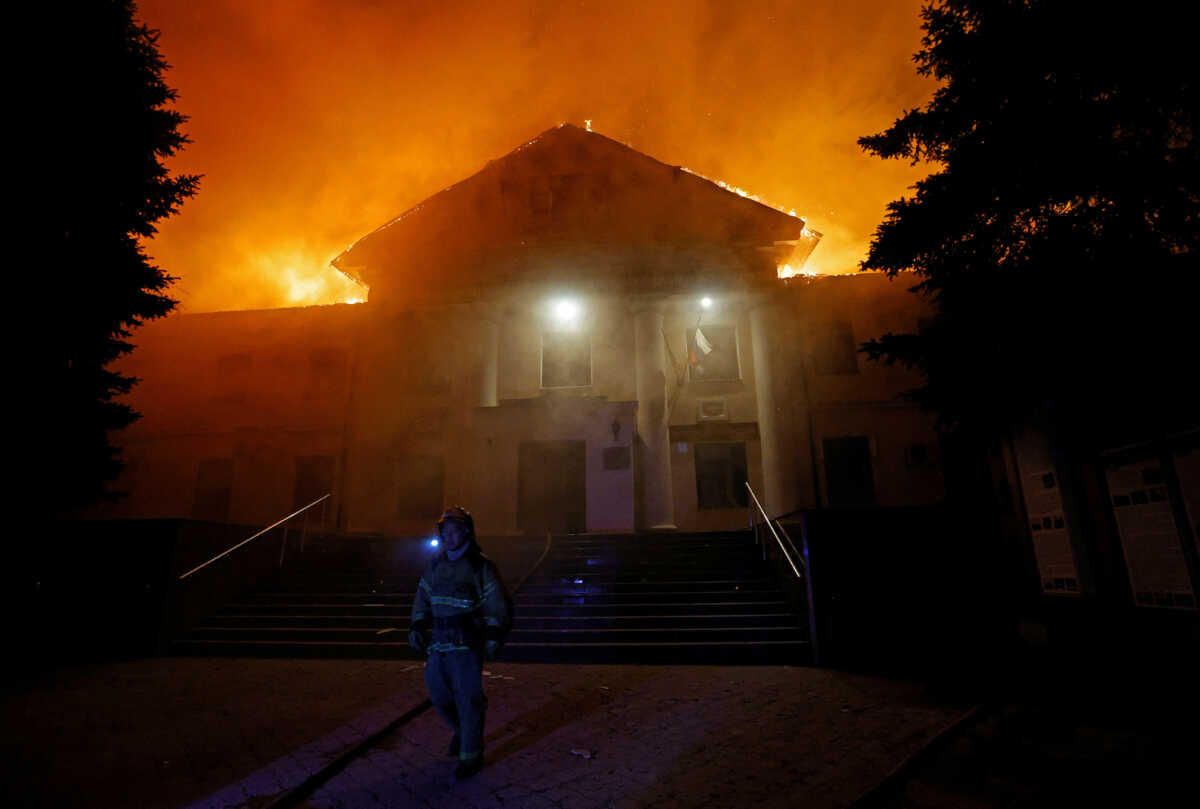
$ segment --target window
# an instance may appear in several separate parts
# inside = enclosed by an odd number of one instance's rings
[[[822,443],[826,476],[828,504],[834,506],[859,506],[874,505],[876,501],[870,443],[870,439],[865,436],[849,436],[834,438],[824,438]]]
[[[202,460],[198,468],[191,515],[193,519],[220,522],[228,522],[232,489],[233,469],[233,458],[219,458]]]
[[[303,456],[296,458],[296,476],[294,494],[294,508],[299,508],[332,491],[334,486],[335,457],[327,455]]]
[[[549,214],[553,207],[554,197],[546,179],[538,178],[532,185],[530,189],[530,209],[535,217],[543,217]]]
[[[931,460],[931,454],[929,450],[929,445],[921,443],[909,444],[905,449],[905,455],[906,465],[911,468],[932,465]]]
[[[309,395],[313,397],[325,397],[337,392],[342,386],[346,363],[346,352],[338,348],[318,348],[309,353]]]
[[[400,519],[424,520],[430,522],[436,521],[442,510],[444,495],[444,460],[440,455],[405,454],[398,461],[398,479],[399,489],[397,515]]]
[[[745,443],[696,443],[694,450],[698,508],[705,509],[744,508],[749,504],[746,488],[747,476]]]
[[[542,335],[542,355],[541,388],[582,387],[591,385],[591,362],[590,339],[587,334],[565,331],[547,331]]]
[[[736,330],[733,326],[704,325],[687,331],[687,348],[691,379],[697,381],[735,381],[740,379]]]
[[[858,373],[857,354],[854,334],[850,323],[846,321],[838,321],[828,325],[817,334],[814,340],[814,359],[817,372],[824,374],[851,374]]]
[[[446,345],[442,332],[442,325],[434,314],[420,314],[412,311],[403,313],[393,321],[391,374],[398,387],[406,394],[417,395],[432,393],[443,393],[449,391],[452,365],[446,361]]]
[[[252,359],[250,354],[240,353],[220,357],[217,362],[217,397],[220,401],[235,402],[241,402],[245,400],[247,390],[250,386],[252,371]]]

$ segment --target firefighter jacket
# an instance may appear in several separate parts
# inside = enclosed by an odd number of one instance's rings
[[[420,579],[413,603],[411,618],[411,627],[420,631],[432,629],[431,651],[473,650],[481,653],[488,639],[503,645],[512,626],[513,614],[512,601],[494,562],[482,553],[473,536],[469,548],[456,560],[451,560],[443,549],[432,559]]]

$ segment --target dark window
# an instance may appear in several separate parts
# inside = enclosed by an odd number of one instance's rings
[[[591,384],[591,363],[590,340],[588,334],[566,331],[547,331],[542,336],[542,376],[541,387],[546,388],[571,387],[583,387]]]
[[[857,354],[854,334],[850,322],[839,321],[828,325],[816,335],[814,342],[815,365],[818,373],[827,374],[851,374],[858,373]]]
[[[687,347],[691,378],[698,381],[711,380],[736,380],[740,379],[736,330],[734,326],[702,325],[698,328],[687,330]]]
[[[296,476],[294,494],[294,508],[299,508],[313,502],[320,497],[333,491],[334,484],[335,458],[329,455],[296,457]],[[317,506],[311,511],[316,511],[321,507]],[[330,514],[327,506],[325,513]]]
[[[240,402],[245,400],[247,390],[250,386],[252,371],[252,359],[250,354],[243,353],[223,356],[217,360],[217,398],[223,401]]]
[[[929,463],[930,458],[929,447],[927,444],[911,444],[906,447],[905,456],[907,466],[912,467],[922,467]]]
[[[193,519],[220,522],[227,522],[229,515],[233,475],[233,458],[220,458],[202,460],[198,468],[191,515]]]
[[[309,353],[309,391],[311,396],[322,397],[335,393],[341,389],[344,377],[346,364],[346,351],[336,348],[319,348]]]
[[[747,473],[745,443],[696,443],[694,449],[698,507],[702,509],[745,508],[749,502],[746,489]]]
[[[445,392],[450,389],[450,376],[453,360],[447,362],[441,325],[433,315],[423,315],[412,312],[404,312],[393,321],[392,350],[394,359],[391,368],[396,384],[404,393],[412,395]]]
[[[839,506],[859,506],[875,504],[874,482],[869,439],[865,435],[823,439],[824,461],[827,484],[827,495],[829,504]]]
[[[399,478],[398,517],[402,519],[421,519],[435,522],[443,507],[444,491],[444,460],[440,455],[408,454],[400,458],[398,468]]]
[[[546,179],[538,179],[533,184],[530,190],[530,208],[535,217],[544,217],[552,211],[554,199],[553,194]]]

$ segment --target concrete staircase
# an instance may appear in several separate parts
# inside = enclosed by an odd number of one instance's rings
[[[806,619],[792,610],[771,571],[747,533],[707,534],[580,535],[555,538],[550,555],[515,596],[516,622],[502,657],[506,660],[609,663],[805,663],[809,654]]]
[[[808,662],[806,619],[793,611],[748,534],[578,535],[555,538],[551,553],[514,596],[516,622],[501,659],[511,661],[775,664]],[[386,575],[375,574],[369,561],[350,555],[291,563],[278,577],[229,604],[172,646],[175,653],[238,656],[420,658],[407,647],[407,627],[419,571],[412,565],[398,567]]]

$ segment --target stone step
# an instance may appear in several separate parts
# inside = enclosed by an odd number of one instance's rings
[[[807,665],[811,657],[810,645],[804,641],[784,640],[758,643],[750,642],[610,643],[507,644],[501,653],[500,660],[506,662],[669,664],[706,665]],[[172,643],[172,652],[179,655],[242,657],[382,659],[410,660],[419,665],[425,658],[403,642],[390,641],[366,642],[230,640],[183,640]]]
[[[508,643],[502,651],[499,659],[512,662],[549,663],[725,665],[807,665],[811,660],[811,648],[807,641],[787,639],[770,641],[648,642],[614,643],[610,642],[582,643]]]
[[[740,613],[710,614],[698,613],[623,615],[618,614],[517,616],[513,630],[552,630],[642,628],[686,628],[776,626],[797,627],[796,616],[787,612],[744,612]],[[242,629],[255,627],[274,628],[300,628],[345,627],[380,630],[390,628],[408,629],[410,616],[406,613],[374,615],[348,615],[309,613],[277,614],[247,614],[227,613],[213,620],[212,625]]]
[[[617,592],[582,595],[557,595],[545,593],[525,593],[524,589],[514,597],[514,603],[518,608],[530,603],[577,604],[624,604],[639,603],[670,604],[736,602],[748,603],[779,600],[783,597],[780,590],[765,590],[746,591],[727,589],[716,590]]]
[[[680,592],[725,591],[756,592],[763,590],[778,590],[778,583],[772,580],[755,580],[743,581],[735,580],[661,581],[645,581],[599,580],[590,579],[556,579],[544,581],[531,580],[522,587],[519,596],[526,597],[535,594],[582,595],[618,592]]]
[[[571,604],[536,602],[520,602],[516,618],[542,616],[602,615],[606,614],[628,616],[668,614],[709,615],[737,613],[742,614],[766,614],[788,610],[788,603],[780,597],[750,602],[665,603],[659,602],[600,604]],[[386,616],[406,622],[411,614],[411,604],[364,604],[314,603],[300,602],[268,604],[245,602],[228,604],[218,612],[217,616],[234,615],[281,616],[298,615],[354,616],[359,617]]]
[[[522,643],[671,642],[675,643],[729,641],[741,642],[783,640],[804,641],[804,630],[795,626],[770,626],[729,626],[612,628],[530,629],[515,626],[509,636],[509,643]],[[389,635],[407,640],[406,626],[380,628],[391,632],[369,627],[341,626],[203,626],[195,629],[189,637],[196,640],[237,640],[306,641],[368,642],[378,639],[392,640]]]

